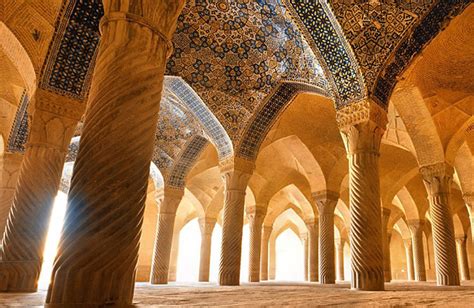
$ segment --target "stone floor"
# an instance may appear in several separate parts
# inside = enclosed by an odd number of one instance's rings
[[[302,306],[371,307],[395,307],[414,306],[418,307],[435,306],[463,308],[474,307],[474,281],[464,282],[461,287],[436,287],[433,282],[421,283],[395,282],[386,285],[386,292],[359,292],[351,291],[348,284],[338,284],[334,286],[324,286],[308,283],[294,283],[274,282],[255,284],[245,284],[239,287],[219,287],[214,284],[172,284],[168,286],[153,286],[143,283],[137,283],[134,302],[137,307],[182,306],[188,305],[199,306],[231,306],[250,307]],[[10,294],[0,293],[0,307],[41,307],[45,297],[45,290],[32,294]]]

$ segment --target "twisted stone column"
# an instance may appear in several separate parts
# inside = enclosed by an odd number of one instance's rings
[[[11,206],[3,238],[0,266],[0,290],[14,292],[29,292],[37,290],[37,283],[41,269],[43,254],[53,203],[58,191],[67,149],[83,109],[81,103],[38,88],[35,95],[35,109],[31,124],[29,138],[19,173],[13,202]]]
[[[411,280],[410,281],[414,280],[414,270],[413,257],[412,240],[410,239],[404,239],[403,241],[404,243],[406,255],[407,267],[407,280]]]
[[[423,236],[424,220],[411,220],[407,222],[412,235],[413,256],[414,264],[414,281],[426,281],[425,259],[424,255],[423,242]]]
[[[165,188],[162,202],[161,202],[158,216],[155,241],[153,257],[152,262],[150,282],[152,284],[167,284],[169,272],[171,251],[174,234],[174,227],[176,212],[184,194],[184,190],[180,189]]]
[[[434,245],[435,261],[437,284],[441,286],[454,285],[460,285],[458,270],[454,232],[454,227],[452,217],[451,208],[449,203],[451,182],[452,182],[453,168],[445,163],[440,163],[435,165],[425,166],[420,169],[427,192],[430,205],[430,212],[432,220],[432,233]]]
[[[0,158],[0,231],[2,236],[3,234],[8,217],[13,201],[14,194],[23,157],[23,155],[16,153],[4,153]],[[2,240],[0,237],[0,241]]]
[[[170,262],[168,278],[168,282],[174,282],[176,281],[177,271],[177,265],[179,254],[179,237],[177,231],[175,232],[176,236],[173,236],[171,251]]]
[[[384,289],[384,276],[380,196],[379,169],[379,151],[381,139],[385,129],[387,121],[386,111],[371,101],[361,101],[345,107],[337,111],[337,122],[344,141],[349,162],[349,182],[351,223],[350,221],[351,263],[351,285],[352,289],[377,291]]]
[[[304,280],[307,281],[308,281],[308,264],[309,260],[308,259],[309,255],[308,242],[308,233],[304,233],[300,235],[300,239],[301,239],[304,250],[304,261],[303,259],[304,265]]]
[[[334,238],[334,211],[339,197],[338,193],[330,191],[321,191],[313,193],[313,197],[318,207],[319,215],[319,280],[321,284],[334,284],[336,279],[335,258],[335,254],[334,249],[335,245]]]
[[[222,238],[221,255],[219,273],[219,285],[239,285],[240,280],[241,250],[244,208],[246,188],[254,166],[244,166],[240,169],[234,165],[227,170],[223,170],[225,181],[225,191],[224,212],[222,234]]]
[[[339,281],[343,281],[345,280],[344,273],[344,247],[345,241],[342,237],[336,244],[337,265],[337,280]]]
[[[261,249],[262,229],[262,225],[266,212],[266,205],[256,205],[256,206],[248,208],[247,213],[250,228],[249,255],[249,282],[260,282],[260,263]]]
[[[129,306],[133,300],[135,274],[151,158],[153,151],[166,60],[171,51],[170,41],[176,25],[176,21],[184,4],[183,0],[141,1],[139,5],[134,1],[105,1],[105,14],[101,21],[101,40],[91,87],[82,136],[71,184],[65,222],[46,302],[54,306],[87,305]]]
[[[467,253],[466,244],[467,236],[458,236],[460,237],[456,237],[456,243],[458,256],[460,272],[461,274],[461,278],[463,281],[470,280],[470,272],[468,262],[468,257]]]
[[[263,229],[261,243],[261,267],[260,265],[261,274],[260,279],[263,280],[268,280],[268,268],[269,252],[268,254],[269,246],[269,239],[272,232],[272,227],[270,226],[264,226]]]
[[[463,198],[465,202],[469,213],[471,228],[471,239],[474,244],[474,194],[472,193],[468,193],[463,195]]]
[[[209,282],[210,266],[212,238],[212,235],[216,221],[215,218],[208,217],[204,217],[199,219],[199,223],[201,232],[201,243],[200,256],[199,279],[200,282]]]
[[[383,243],[384,271],[384,281],[386,282],[390,282],[391,280],[391,269],[390,246],[390,238],[388,230],[388,224],[391,213],[390,209],[384,207],[382,210],[382,239]]]
[[[319,264],[318,260],[319,256],[318,250],[319,246],[319,238],[318,233],[319,229],[318,220],[314,219],[315,220],[310,220],[306,221],[306,225],[308,230],[309,248],[309,281],[314,282],[318,281],[319,275]]]

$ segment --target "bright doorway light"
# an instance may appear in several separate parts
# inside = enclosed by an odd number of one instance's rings
[[[48,232],[43,255],[43,264],[38,283],[39,290],[47,290],[50,281],[53,268],[54,259],[55,259],[63,225],[67,206],[67,195],[59,191],[54,201],[50,220],[49,225]]]
[[[287,229],[278,236],[276,240],[276,280],[291,281],[304,281],[304,255],[303,246],[300,239],[291,229]]]
[[[179,248],[177,268],[177,281],[182,282],[197,282],[199,275],[200,254],[201,238],[201,233],[198,221],[198,219],[193,219],[184,226],[179,234]]]

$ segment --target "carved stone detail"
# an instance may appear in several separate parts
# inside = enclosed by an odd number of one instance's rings
[[[8,153],[4,153],[2,157],[0,157],[0,222],[0,232],[3,234],[13,200],[16,184],[17,183],[23,155],[19,154]]]

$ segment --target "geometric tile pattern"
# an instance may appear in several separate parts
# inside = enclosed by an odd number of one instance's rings
[[[273,94],[255,114],[250,121],[237,151],[236,150],[238,156],[253,161],[256,159],[260,146],[264,140],[268,132],[281,114],[291,102],[298,93],[305,92],[316,93],[324,96],[326,95],[325,91],[314,86],[298,83],[281,83]]]
[[[72,138],[70,143],[68,147],[68,154],[67,152],[65,161],[68,162],[75,162],[76,158],[77,160],[78,149],[79,151],[80,136],[76,136]]]
[[[192,167],[201,153],[208,144],[209,143],[207,139],[203,137],[198,135],[191,139],[186,145],[179,158],[177,158],[175,163],[166,182],[166,184],[172,187],[180,188],[185,186],[185,178]]]
[[[320,61],[326,68],[328,78],[332,81],[336,103],[336,107],[339,108],[352,102],[362,99],[365,95],[365,86],[356,61],[333,15],[326,2],[320,1],[309,1],[287,0],[287,5],[290,9],[301,30],[305,33],[308,40],[314,47],[315,52],[319,55]]]
[[[218,151],[219,159],[222,160],[233,155],[233,150],[232,143],[227,133],[220,123],[192,88],[180,77],[165,76],[164,87],[166,90],[171,92],[176,95],[179,99],[187,108],[198,119],[204,130]]]
[[[402,41],[398,45],[390,59],[384,67],[376,83],[374,91],[374,98],[382,104],[388,105],[391,94],[398,78],[408,66],[413,58],[448,24],[451,19],[460,14],[472,2],[469,0],[446,0],[437,2],[431,10],[423,18],[420,23],[416,25],[409,35],[405,36]]]
[[[23,153],[25,150],[25,145],[28,138],[29,129],[28,122],[28,113],[29,99],[25,89],[21,97],[20,101],[9,136],[8,141],[8,152],[16,152]]]
[[[56,24],[54,37],[49,47],[48,54],[42,70],[42,75],[40,83],[40,87],[67,96],[82,100],[86,98],[94,65],[96,53],[100,38],[99,29],[99,21],[103,14],[102,0],[74,0],[72,1],[64,1],[61,13]]]
[[[239,0],[230,1],[222,0],[189,0],[178,20],[177,29],[173,38],[174,52],[167,64],[167,75],[180,76],[196,91],[227,131],[235,147],[246,124],[256,108],[265,101],[266,97],[282,79],[310,83],[323,88],[329,87],[323,72],[311,49],[292,20],[285,6],[278,0],[261,0],[257,1]]]

